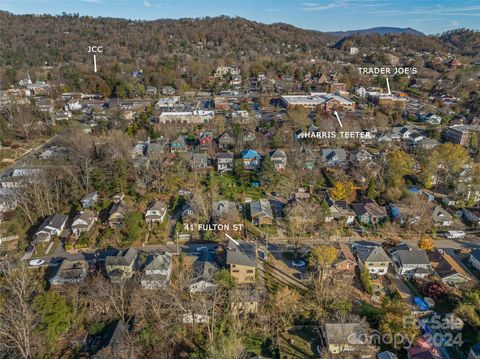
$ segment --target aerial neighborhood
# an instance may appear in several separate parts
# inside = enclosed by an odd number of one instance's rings
[[[99,71],[94,73],[81,53],[74,52],[61,58],[53,52],[35,51],[32,59],[22,62],[24,47],[0,56],[0,338],[0,358],[372,358],[447,359],[480,357],[480,50],[467,47],[480,35],[465,29],[437,36],[360,34],[350,36],[316,35],[280,24],[265,25],[238,18],[210,18],[156,23],[150,32],[147,22],[70,15],[27,17],[0,12],[0,20],[11,24],[11,33],[27,42],[30,21],[43,29],[37,42],[57,43],[61,32],[84,45],[88,26],[97,29],[110,26],[116,41],[102,35],[106,52],[98,56]],[[357,69],[384,66],[416,70],[412,75],[378,76]],[[251,40],[243,40],[243,31],[252,32]]]

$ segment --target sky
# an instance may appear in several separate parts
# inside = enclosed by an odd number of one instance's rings
[[[435,34],[461,27],[480,30],[480,0],[442,0],[438,1],[426,0],[213,0],[0,0],[0,10],[8,11],[17,14],[60,14],[64,12],[90,16],[117,17],[132,19],[151,20],[162,18],[175,18],[217,16],[221,15],[238,16],[264,23],[284,22],[301,28],[325,31],[338,31],[364,29],[379,26],[410,27],[428,34]]]

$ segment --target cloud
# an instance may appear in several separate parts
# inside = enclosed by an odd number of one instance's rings
[[[387,2],[388,3],[381,2],[367,4],[372,0],[365,0],[361,1],[357,0],[337,0],[329,3],[318,3],[306,2],[302,3],[301,11],[321,11],[333,9],[337,8],[352,9],[356,9],[376,7],[380,7],[392,4]]]
[[[152,5],[150,2],[146,1],[143,2],[145,3],[143,3],[145,7],[150,8]]]
[[[301,5],[305,6],[301,9],[304,11],[322,11],[340,7],[342,6],[342,2],[334,2],[325,4],[308,3],[304,3]]]
[[[101,0],[83,0],[81,1],[93,4],[101,4],[105,3]]]
[[[452,20],[451,23],[452,26],[457,27],[460,25],[459,21],[455,20]]]

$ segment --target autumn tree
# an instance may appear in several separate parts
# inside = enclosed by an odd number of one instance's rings
[[[331,194],[332,194],[332,198],[336,200],[345,200],[348,202],[352,202],[356,197],[356,192],[355,187],[352,181],[350,180],[341,180],[343,181],[338,181],[336,182]]]
[[[432,251],[435,247],[434,240],[428,237],[423,237],[419,240],[418,245],[418,247],[423,250],[430,251]]]

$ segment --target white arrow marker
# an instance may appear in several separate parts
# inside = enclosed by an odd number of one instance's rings
[[[389,83],[389,81],[387,77],[386,80],[388,92],[389,96],[391,93]]]
[[[96,57],[95,53],[93,56],[94,67],[94,71],[96,74],[97,70]]]
[[[343,128],[343,125],[341,121],[337,112],[338,111],[334,111],[334,115],[335,115],[340,126],[341,127]]]

